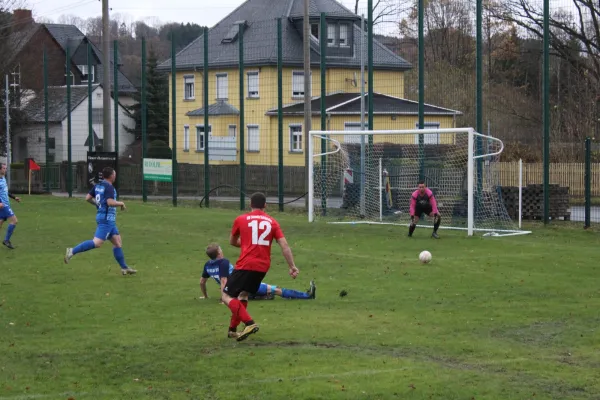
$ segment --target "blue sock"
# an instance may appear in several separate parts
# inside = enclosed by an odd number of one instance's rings
[[[94,249],[95,247],[93,240],[88,240],[81,243],[74,248],[73,249],[73,253],[74,255],[79,253],[88,251]]]
[[[17,226],[13,224],[9,224],[9,226],[8,226],[5,238],[5,241],[9,241],[16,227]]]
[[[113,248],[113,253],[116,260],[119,264],[122,270],[123,269],[127,269],[128,267],[125,262],[124,254],[122,248],[115,248],[117,247]]]
[[[297,299],[309,299],[310,295],[307,293],[289,289],[282,288],[282,298]]]

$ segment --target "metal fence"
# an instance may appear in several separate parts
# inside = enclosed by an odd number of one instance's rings
[[[102,86],[102,54],[87,40],[66,46],[62,60],[49,48],[40,49],[38,64],[44,80],[40,86],[22,89],[20,106],[11,108],[11,189],[24,191],[26,178],[23,162],[33,157],[43,169],[34,175],[34,192],[65,192],[71,195],[88,190],[87,152],[117,152],[119,193],[143,197],[170,196],[175,205],[179,196],[239,199],[241,209],[246,205],[244,194],[259,190],[275,198],[282,210],[287,200],[306,194],[306,151],[308,126],[318,130],[398,129],[470,127],[503,140],[505,147],[498,166],[503,185],[516,186],[515,163],[523,159],[525,184],[542,184],[545,194],[541,208],[550,209],[550,185],[567,186],[571,205],[586,204],[591,207],[600,195],[600,174],[597,143],[600,120],[598,44],[594,34],[598,6],[583,0],[540,1],[528,0],[493,2],[459,0],[400,3],[366,1],[366,9],[350,10],[333,1],[322,9],[309,9],[309,23],[305,25],[300,3],[249,0],[182,50],[172,47],[170,59],[158,60],[144,38],[137,38],[141,51],[141,81],[133,83],[120,71],[118,39],[112,43],[110,91]],[[172,159],[173,182],[143,181],[142,159]],[[305,79],[304,31],[307,27],[310,58],[310,79]],[[588,146],[589,175],[586,175],[586,137],[591,137]],[[432,146],[421,134],[415,146]],[[110,130],[104,124],[104,112],[110,112]],[[111,110],[105,110],[104,96],[110,96]],[[589,176],[589,194],[586,198],[585,177]],[[56,65],[68,65],[67,69],[56,71]],[[590,220],[600,221],[600,212]]]

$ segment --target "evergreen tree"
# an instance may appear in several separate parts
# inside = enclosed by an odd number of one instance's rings
[[[148,145],[152,142],[158,140],[168,143],[169,133],[169,97],[167,76],[161,73],[157,70],[158,60],[152,47],[148,56],[146,75],[146,98],[147,120],[147,137]],[[142,115],[141,90],[134,95],[135,103],[127,108],[134,118],[135,126],[133,129],[125,128],[127,132],[134,134],[136,140],[142,140]]]

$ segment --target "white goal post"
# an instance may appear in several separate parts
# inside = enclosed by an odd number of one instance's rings
[[[510,218],[503,201],[497,161],[504,148],[500,139],[478,133],[473,128],[453,128],[449,129],[423,129],[368,131],[309,131],[309,183],[308,216],[309,222],[321,220],[331,223],[358,223],[406,225],[410,223],[409,208],[410,196],[417,187],[419,181],[423,180],[435,195],[442,218],[442,228],[465,230],[469,236],[479,232],[487,236],[510,236],[532,233],[523,230]],[[432,226],[420,221],[419,225]]]

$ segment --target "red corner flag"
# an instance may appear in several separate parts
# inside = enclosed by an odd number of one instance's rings
[[[29,170],[31,170],[36,171],[41,169],[41,168],[33,159],[29,159],[28,162],[28,166]]]

